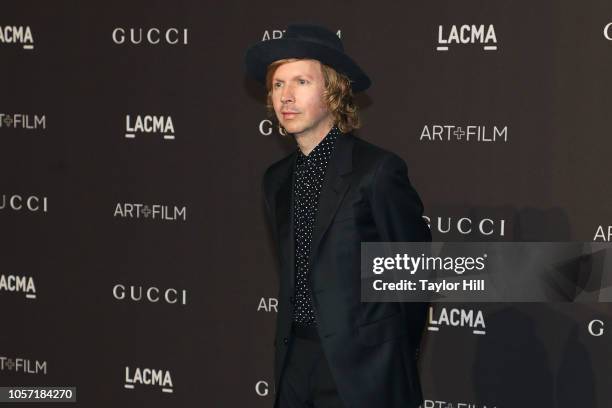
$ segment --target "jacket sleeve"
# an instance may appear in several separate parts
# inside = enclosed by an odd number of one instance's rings
[[[405,162],[397,155],[390,153],[384,158],[376,170],[372,184],[370,200],[373,216],[382,242],[431,242],[431,233],[429,227],[422,217],[423,211],[423,205],[417,193],[410,183]],[[409,328],[410,338],[414,352],[413,357],[416,361],[419,355],[421,342],[426,324],[429,302],[400,302],[399,306],[406,319],[406,323]]]
[[[390,152],[382,160],[376,171],[372,182],[370,202],[375,223],[382,242],[412,242],[431,241],[431,231],[422,217],[423,213],[423,206],[421,200],[409,181],[406,164],[402,158]]]

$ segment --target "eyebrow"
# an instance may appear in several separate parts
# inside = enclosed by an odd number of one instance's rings
[[[312,80],[312,77],[309,75],[305,74],[301,74],[293,77],[292,80],[299,79],[303,77],[303,78],[307,78]],[[273,77],[273,82],[286,82],[283,80],[279,79],[275,77],[274,79]]]

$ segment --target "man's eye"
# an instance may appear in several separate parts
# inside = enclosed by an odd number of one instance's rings
[[[299,79],[299,83],[303,85],[306,84],[307,81],[303,79],[301,79],[300,81]]]
[[[275,82],[273,86],[276,88],[279,88],[281,84],[278,82],[276,84]]]

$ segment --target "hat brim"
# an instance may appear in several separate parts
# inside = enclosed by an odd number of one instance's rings
[[[299,39],[284,39],[279,39],[262,41],[254,45],[247,50],[245,57],[245,67],[248,75],[259,82],[265,85],[265,79],[268,67],[272,62],[283,59],[294,58],[301,58],[314,59],[333,68],[337,71],[345,75],[350,79],[353,92],[359,92],[363,91],[369,87],[371,83],[370,79],[358,65],[358,64],[345,54],[335,49],[310,41],[306,41]]]

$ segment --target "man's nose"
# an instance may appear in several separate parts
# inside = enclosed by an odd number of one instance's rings
[[[293,95],[293,91],[292,87],[290,85],[283,87],[281,95],[281,102],[283,103],[292,102],[294,97]]]

